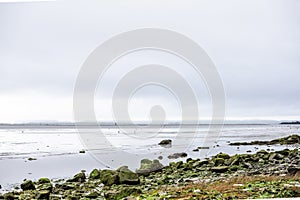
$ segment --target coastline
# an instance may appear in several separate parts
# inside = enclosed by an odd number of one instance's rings
[[[195,159],[189,158],[185,161],[171,162],[169,165],[163,166],[158,161],[145,160],[141,161],[141,166],[139,170],[133,172],[124,166],[116,170],[111,170],[95,169],[90,173],[82,172],[76,174],[73,178],[52,182],[46,178],[42,178],[35,182],[28,180],[21,185],[22,189],[18,188],[1,196],[0,199],[63,199],[121,199],[127,197],[134,199],[204,199],[261,198],[292,197],[300,197],[300,153],[297,147],[294,150],[288,149],[272,152],[261,150],[253,154],[242,154],[230,155],[223,153],[219,153],[208,159]]]

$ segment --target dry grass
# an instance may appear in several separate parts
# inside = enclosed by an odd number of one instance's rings
[[[215,181],[208,183],[206,182],[188,183],[182,186],[162,186],[159,192],[168,194],[175,199],[208,199],[212,198],[223,199],[229,199],[236,198],[243,199],[251,197],[255,197],[256,194],[260,195],[274,192],[275,196],[277,191],[279,196],[285,194],[284,192],[288,190],[297,196],[300,195],[300,188],[297,186],[292,186],[286,189],[282,186],[293,181],[300,181],[299,177],[293,176],[281,176],[283,177],[275,176],[238,176],[240,177],[235,177],[225,180],[221,180]],[[284,194],[279,194],[279,192],[283,193]]]

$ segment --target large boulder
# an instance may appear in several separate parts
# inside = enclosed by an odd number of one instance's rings
[[[128,169],[128,166],[124,166],[120,167],[117,171],[119,172],[118,174],[119,178],[119,182],[122,184],[130,184],[132,185],[139,184],[139,179],[138,174],[135,173]]]
[[[34,183],[30,180],[25,180],[21,185],[21,189],[24,190],[34,190],[35,188],[35,187]]]
[[[119,178],[118,173],[117,171],[109,170],[105,169],[107,170],[102,170],[100,174],[100,179],[102,183],[108,186],[110,186],[114,184],[118,184],[119,182]]]
[[[158,160],[154,160],[152,161],[148,159],[143,159],[142,161],[141,159],[141,164],[140,168],[136,170],[136,172],[137,174],[146,175],[150,174],[152,172],[158,171],[162,169],[163,167],[163,166]]]

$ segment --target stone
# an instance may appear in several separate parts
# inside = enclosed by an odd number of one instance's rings
[[[24,181],[21,185],[21,189],[24,190],[35,190],[35,186],[33,182],[31,180],[28,180]]]
[[[81,172],[77,174],[72,178],[67,180],[67,182],[84,182],[86,178],[85,173],[83,172]]]
[[[169,159],[176,159],[180,158],[187,157],[187,153],[183,152],[181,153],[175,153],[168,156]]]
[[[122,184],[127,184],[134,185],[139,184],[139,179],[138,174],[135,173],[128,169],[128,166],[124,166],[120,167],[117,171],[119,172],[118,177],[119,175],[119,182]]]
[[[49,183],[51,183],[50,179],[46,178],[41,178],[38,180],[38,184]]]
[[[139,169],[136,170],[137,175],[138,174],[145,175],[151,174],[149,173],[159,171],[163,168],[163,166],[158,160],[154,160],[152,161],[148,159],[143,159],[142,161],[141,159],[141,164]]]
[[[97,169],[93,169],[89,176],[89,179],[99,179],[100,177],[100,171]]]
[[[216,167],[212,167],[211,170],[212,172],[221,173],[227,172],[229,169],[229,167],[227,166],[218,166]]]
[[[223,165],[225,162],[226,161],[222,158],[215,158],[214,161],[214,165],[217,166]]]
[[[220,153],[215,156],[217,158],[228,159],[231,157],[227,154],[224,153]]]
[[[50,191],[48,190],[39,190],[37,193],[37,197],[35,198],[40,199],[49,199],[50,195]]]
[[[300,167],[298,166],[290,166],[287,170],[289,175],[300,177]]]
[[[164,140],[163,139],[160,143],[159,141],[159,145],[163,145],[161,146],[167,145],[171,145],[172,144],[172,140],[168,139]]]
[[[119,177],[117,172],[112,170],[102,170],[100,174],[100,178],[101,182],[105,185],[110,186],[114,184],[118,184],[119,182]]]

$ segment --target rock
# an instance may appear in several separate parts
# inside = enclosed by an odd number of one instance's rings
[[[39,190],[37,193],[37,194],[36,198],[39,199],[49,199],[50,195],[50,191],[48,190]]]
[[[282,154],[278,154],[273,152],[273,153],[270,154],[269,159],[271,161],[276,160],[280,160],[284,158],[284,157]]]
[[[86,178],[86,177],[84,172],[81,172],[77,174],[71,179],[67,180],[67,182],[84,182]]]
[[[209,147],[197,147],[198,150],[203,149],[209,149]]]
[[[52,191],[53,186],[52,185],[49,181],[48,183],[39,184],[37,187],[37,189],[42,190],[47,190]]]
[[[24,190],[35,190],[35,186],[33,182],[31,180],[28,180],[24,181],[21,185],[21,189]]]
[[[273,145],[278,144],[282,145],[287,144],[299,144],[300,142],[300,136],[295,134],[287,137],[276,139],[269,141],[260,141],[244,142],[240,142],[230,143],[230,145]]]
[[[231,157],[229,155],[221,152],[222,153],[220,153],[215,156],[217,158],[228,159]]]
[[[100,195],[96,192],[90,192],[86,194],[85,193],[85,197],[91,199],[98,199],[96,198]]]
[[[169,159],[176,159],[184,157],[187,157],[187,153],[183,152],[181,153],[175,153],[168,156]]]
[[[221,173],[227,172],[229,169],[229,167],[225,166],[218,166],[216,167],[212,167],[211,170],[212,172]]]
[[[89,179],[99,179],[100,177],[100,171],[97,169],[93,169],[89,176]]]
[[[73,183],[69,183],[67,182],[61,185],[61,187],[62,189],[67,190],[72,190],[76,187]]]
[[[124,198],[129,196],[132,195],[137,195],[142,193],[142,191],[140,189],[132,187],[126,187],[124,188],[123,188],[119,190],[110,190],[104,193],[105,199],[110,200],[115,200],[124,199]]]
[[[289,149],[285,149],[283,150],[274,152],[280,154],[284,156],[288,156],[289,154]]]
[[[226,161],[222,158],[215,158],[214,161],[214,165],[217,166],[223,165],[225,162]]]
[[[168,139],[164,140],[163,139],[160,143],[159,141],[159,145],[163,146],[166,145],[171,145],[172,144],[172,140]]]
[[[81,154],[85,153],[85,150],[80,150],[79,153],[83,153]]]
[[[100,179],[102,183],[108,186],[110,186],[114,184],[118,184],[119,182],[119,177],[117,172],[112,170],[102,170],[100,174]]]
[[[163,156],[159,156],[158,159],[161,160],[163,159]]]
[[[128,169],[128,166],[124,166],[120,167],[117,171],[119,172],[118,177],[119,175],[119,182],[122,184],[127,184],[134,185],[139,184],[139,179],[138,174],[135,173]]]
[[[51,183],[51,181],[47,178],[41,178],[38,180],[38,184],[49,183]]]
[[[8,192],[10,193],[7,193],[3,195],[5,200],[14,200],[19,198],[16,198],[14,194],[12,192]]]
[[[143,159],[142,161],[141,159],[141,164],[139,169],[137,170],[136,171],[137,174],[147,175],[151,173],[151,172],[155,172],[160,170],[164,167],[163,166],[158,160],[154,160],[152,161],[148,159]]]
[[[300,177],[300,167],[298,166],[290,166],[287,170],[289,175]]]

